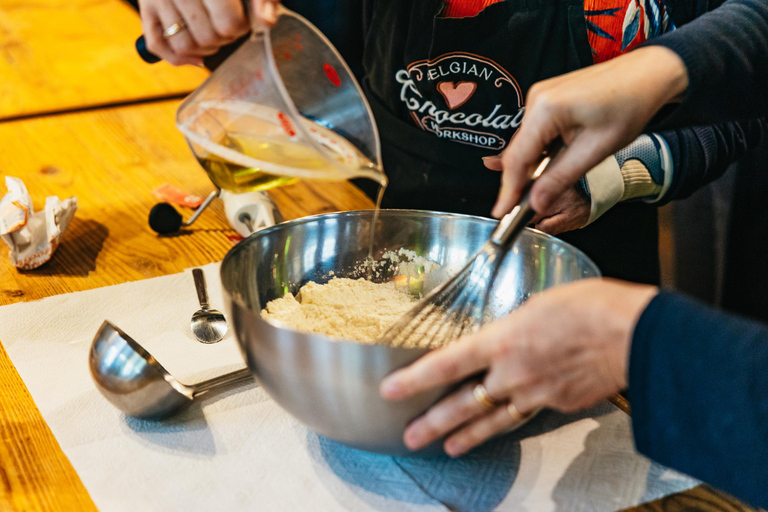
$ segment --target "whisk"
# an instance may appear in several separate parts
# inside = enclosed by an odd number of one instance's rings
[[[534,217],[535,213],[530,204],[529,196],[532,185],[558,155],[563,146],[559,140],[550,145],[523,188],[518,204],[502,218],[490,238],[459,272],[444,283],[435,288],[379,337],[379,342],[398,347],[435,348],[479,329],[486,320],[486,310],[497,273],[505,255],[518,236]]]

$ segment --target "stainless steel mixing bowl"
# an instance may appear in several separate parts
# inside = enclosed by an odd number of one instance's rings
[[[322,335],[301,333],[261,318],[260,312],[268,302],[289,292],[295,293],[308,281],[324,282],[334,277],[365,277],[360,265],[367,257],[373,211],[355,211],[314,216],[280,224],[256,233],[236,245],[222,261],[221,274],[226,306],[238,341],[249,366],[271,397],[290,413],[317,433],[354,448],[393,455],[409,453],[401,441],[405,426],[447,392],[447,388],[436,389],[400,402],[386,402],[379,395],[378,386],[383,377],[423,355],[425,350],[363,344],[332,339]],[[440,264],[442,270],[415,281],[411,291],[417,294],[438,283],[448,273],[459,269],[489,237],[497,222],[485,218],[425,211],[382,210],[377,224],[373,249],[374,258],[379,260],[385,251],[405,248]],[[584,278],[599,276],[599,271],[589,258],[573,246],[540,232],[528,229],[521,236],[503,262],[491,301],[492,314],[499,317],[513,310],[532,294],[553,286]],[[396,276],[396,268],[389,264],[371,278],[376,281],[386,281]]]

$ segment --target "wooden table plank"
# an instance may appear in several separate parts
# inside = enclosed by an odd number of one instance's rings
[[[96,509],[82,483],[36,407],[32,398],[12,364],[4,348],[0,345],[0,511],[90,511]]]
[[[140,60],[132,45],[142,31],[137,13],[122,0],[0,0],[0,119],[100,105],[185,94],[194,89],[208,75],[205,70],[189,66],[174,68],[165,63],[149,65]]]
[[[672,495],[623,511],[624,512],[739,512],[758,512],[758,510],[750,507],[730,496],[707,485],[700,485],[688,491]]]
[[[38,270],[20,272],[11,266],[4,250],[0,250],[0,304],[37,299],[56,294],[98,287],[177,272],[189,267],[221,259],[232,244],[228,236],[236,234],[225,221],[222,204],[219,200],[185,234],[159,238],[147,225],[148,211],[156,201],[151,195],[153,189],[166,181],[203,197],[213,188],[203,170],[199,167],[173,123],[178,101],[172,101],[0,123],[0,173],[23,178],[38,209],[47,195],[78,196],[78,212],[53,260]],[[323,212],[371,207],[371,203],[358,189],[347,183],[313,184],[299,183],[275,192],[275,199],[287,219]]]

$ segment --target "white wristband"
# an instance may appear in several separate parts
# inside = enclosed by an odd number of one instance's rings
[[[610,156],[603,161],[588,172],[585,176],[587,186],[591,200],[591,208],[590,215],[587,225],[593,222],[616,204],[622,198],[624,191],[624,182],[618,162],[614,156]]]

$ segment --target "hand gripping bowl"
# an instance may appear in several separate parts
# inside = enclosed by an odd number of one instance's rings
[[[315,216],[281,224],[255,233],[232,248],[222,262],[221,274],[226,306],[238,341],[249,366],[271,397],[314,432],[354,448],[394,455],[409,453],[401,441],[405,427],[448,391],[447,387],[426,392],[401,402],[387,402],[379,396],[379,384],[387,374],[414,361],[425,353],[423,349],[401,348],[336,340],[322,335],[301,333],[262,319],[260,312],[266,303],[289,292],[296,293],[306,281],[326,282],[331,271],[335,277],[364,277],[359,264],[367,257],[373,211],[355,211]],[[406,248],[441,265],[442,276],[459,269],[489,237],[497,222],[485,218],[424,211],[382,210],[376,228],[373,259],[379,259],[385,251]],[[553,237],[531,229],[525,230],[503,261],[490,303],[493,315],[498,318],[513,310],[532,294],[556,285],[600,275],[594,263],[578,249]],[[427,276],[414,281],[411,291],[417,293],[440,282]],[[395,268],[384,268],[383,273],[372,278],[379,281],[390,280],[395,274]]]

